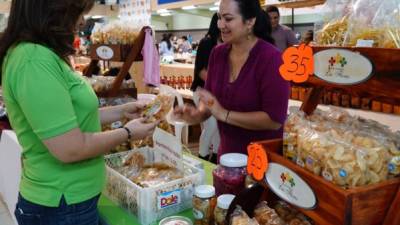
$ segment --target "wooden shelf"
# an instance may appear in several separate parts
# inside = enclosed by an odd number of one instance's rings
[[[284,2],[273,4],[268,4],[268,0],[266,6],[273,5],[274,5],[281,8],[300,8],[311,7],[323,4],[327,1],[325,0],[299,0],[295,1],[292,1]]]
[[[313,219],[314,222],[319,225],[336,225],[340,224],[347,225],[375,225],[382,224],[385,219],[389,221],[399,221],[400,216],[396,215],[400,205],[397,199],[400,198],[400,194],[396,195],[397,191],[400,186],[400,178],[395,178],[376,184],[348,189],[344,189],[305,169],[286,159],[282,155],[282,139],[259,142],[265,147],[267,152],[269,161],[283,165],[295,172],[311,186],[317,198],[318,204],[316,208],[312,210],[306,210],[296,207],[299,211]],[[271,192],[267,190],[269,194],[268,199],[276,196],[271,196]],[[389,225],[394,223],[385,223]]]
[[[356,52],[365,56],[373,63],[374,67],[373,76],[366,82],[351,86],[339,85],[328,83],[315,76],[311,76],[308,81],[301,85],[310,85],[313,89],[309,94],[302,106],[302,110],[309,114],[311,114],[317,106],[323,94],[323,89],[341,89],[354,96],[366,97],[386,103],[396,105],[400,105],[400,93],[399,89],[400,85],[400,49],[372,48],[342,47],[323,47],[313,46],[314,53],[324,50],[335,48],[344,49]]]

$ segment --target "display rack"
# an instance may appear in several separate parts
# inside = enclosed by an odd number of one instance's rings
[[[90,55],[91,61],[84,75],[91,78],[94,69],[100,60],[109,61],[120,62],[124,62],[119,72],[114,81],[110,90],[103,92],[95,93],[100,97],[114,97],[120,95],[128,95],[136,98],[137,94],[137,88],[129,88],[121,89],[121,84],[128,74],[128,72],[132,65],[136,61],[140,61],[143,59],[141,53],[142,48],[144,44],[145,36],[145,29],[152,29],[149,27],[143,27],[140,31],[138,36],[135,40],[133,45],[115,45],[97,44],[93,44],[91,47],[89,57]],[[110,48],[112,53],[109,57],[105,58],[98,54],[105,46],[109,52]]]
[[[379,225],[377,224],[389,225],[400,224],[400,215],[398,211],[400,208],[400,178],[395,178],[376,184],[348,189],[344,189],[314,174],[290,161],[282,156],[282,139],[276,139],[262,142],[258,142],[264,146],[270,162],[275,162],[285,166],[298,174],[311,187],[315,194],[318,202],[316,208],[309,210],[302,209],[297,207],[302,213],[308,216],[318,225]],[[301,108],[306,114],[312,114],[320,101],[323,89],[332,87],[345,89],[355,94],[361,94],[374,96],[388,102],[398,104],[400,101],[400,92],[398,89],[400,86],[400,49],[353,48],[344,48],[351,51],[358,52],[371,60],[375,66],[372,77],[367,81],[358,85],[347,86],[332,84],[322,80],[315,76],[310,77],[306,84],[312,85],[312,90],[308,95]],[[267,199],[271,201],[277,198],[268,188],[264,182],[259,182],[265,187]],[[327,47],[314,47],[314,53],[329,48]]]
[[[268,1],[267,1],[267,5],[274,5],[278,7],[285,8],[297,8],[312,7],[318,5],[324,4],[327,1],[325,0],[296,0],[294,1],[285,1],[277,3],[271,4],[268,3]]]

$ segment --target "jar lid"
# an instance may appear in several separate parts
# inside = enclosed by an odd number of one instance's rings
[[[192,221],[188,218],[181,216],[171,216],[163,219],[159,222],[159,225],[193,225]]]
[[[247,165],[247,161],[248,159],[247,155],[238,153],[227,153],[229,154],[225,154],[220,157],[220,163],[222,166],[231,167],[244,167]]]
[[[217,207],[223,209],[229,209],[229,207],[231,203],[235,197],[235,195],[229,194],[225,194],[220,196],[219,196],[217,200]]]
[[[200,198],[210,198],[214,196],[215,194],[215,188],[213,186],[209,185],[200,185],[195,188],[195,196],[199,197]]]

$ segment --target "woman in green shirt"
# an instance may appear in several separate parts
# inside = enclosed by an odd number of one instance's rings
[[[99,220],[97,209],[97,200],[105,184],[105,167],[103,155],[113,148],[129,139],[141,139],[151,134],[157,124],[144,124],[142,119],[135,119],[143,107],[142,103],[131,103],[116,107],[98,108],[98,100],[90,85],[74,72],[69,63],[68,58],[74,51],[72,46],[74,34],[83,22],[83,15],[93,7],[95,0],[12,0],[8,25],[0,40],[0,60],[2,67],[0,72],[4,98],[11,124],[23,149],[22,158],[22,173],[20,187],[20,194],[15,212],[19,225],[53,225],[57,224],[74,225],[97,225]],[[101,125],[119,120],[125,116],[131,119],[123,128],[101,133]]]

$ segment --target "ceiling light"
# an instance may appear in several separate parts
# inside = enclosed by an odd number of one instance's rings
[[[172,14],[168,12],[166,13],[160,13],[160,16],[164,16],[162,17],[167,16],[171,16]]]
[[[185,10],[190,10],[198,8],[197,7],[193,5],[189,5],[191,6],[183,6],[182,9]]]
[[[212,11],[218,11],[219,9],[219,7],[215,6],[217,7],[210,7],[209,10]]]

